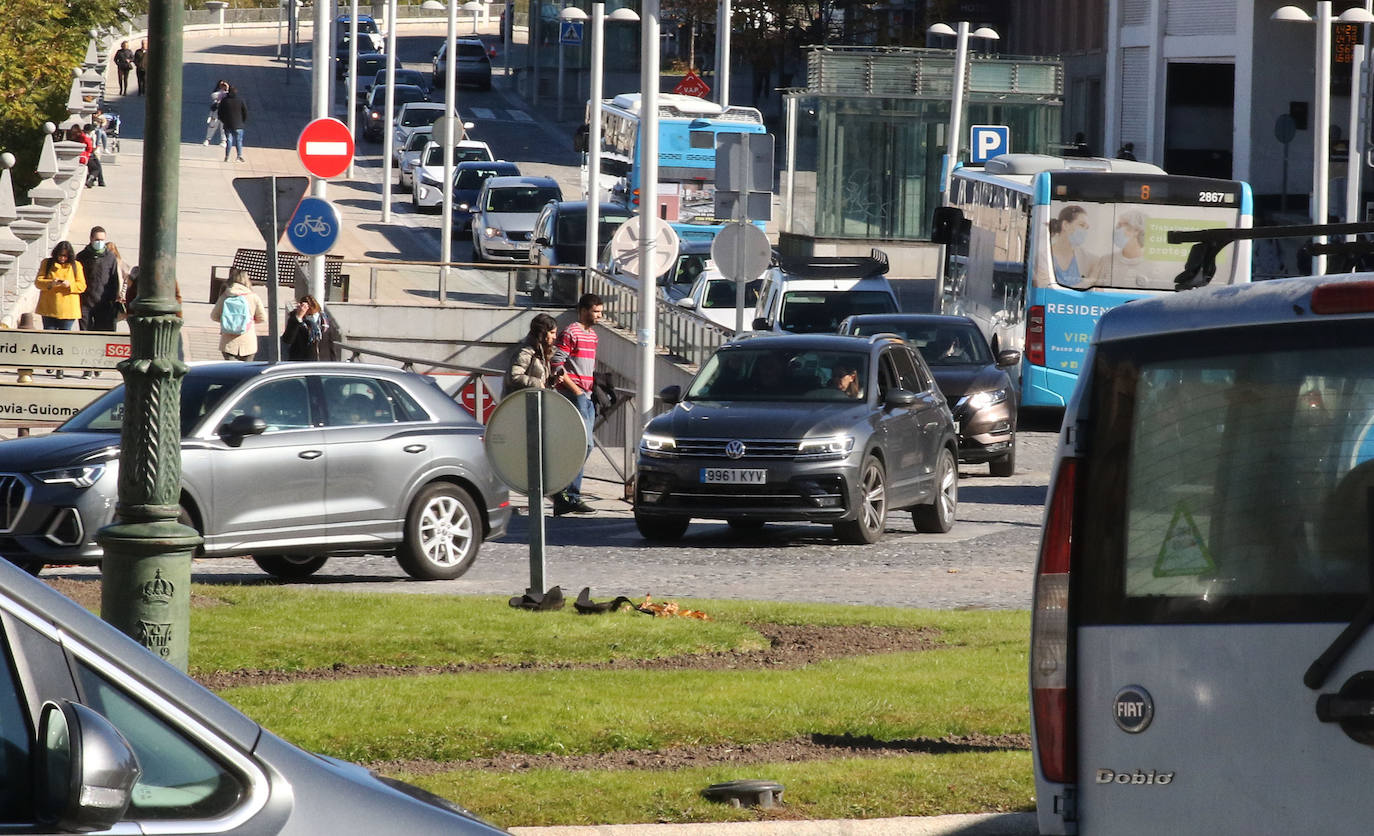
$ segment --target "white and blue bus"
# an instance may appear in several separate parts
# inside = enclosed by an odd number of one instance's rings
[[[1043,155],[1011,154],[991,159],[983,168],[959,168],[953,173],[948,196],[932,238],[947,244],[940,303],[943,312],[974,318],[995,350],[1014,349],[1023,353],[1018,375],[1021,407],[1065,407],[1072,393],[1097,321],[1105,311],[1137,298],[1173,293],[1190,286],[1249,283],[1251,274],[1251,242],[1242,240],[1226,247],[1212,260],[1189,263],[1191,244],[1169,244],[1169,231],[1253,226],[1252,192],[1245,182],[1169,175],[1156,166],[1135,161],[1060,158]]]
[[[660,94],[658,100],[659,123],[658,192],[661,216],[672,224],[682,240],[711,240],[725,225],[714,217],[716,136],[725,133],[766,133],[761,114],[755,107],[722,106],[697,97],[673,94]],[[603,199],[620,202],[637,211],[640,186],[641,96],[637,93],[619,95],[601,102],[602,137],[600,185]],[[583,183],[587,182],[586,161],[583,162]]]

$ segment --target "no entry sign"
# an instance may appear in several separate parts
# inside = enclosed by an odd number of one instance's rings
[[[319,178],[333,178],[345,172],[352,161],[355,149],[353,137],[345,123],[331,117],[324,117],[310,122],[301,132],[298,142],[298,155],[308,172]]]

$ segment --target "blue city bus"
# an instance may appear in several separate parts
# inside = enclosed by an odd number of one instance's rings
[[[1245,182],[1171,175],[1145,162],[1099,159],[1072,159],[1030,154],[1010,154],[990,159],[983,168],[959,168],[953,173],[948,196],[932,237],[947,244],[939,304],[944,313],[967,315],[978,323],[994,350],[1015,349],[1023,354],[1017,373],[1021,407],[1065,407],[1072,393],[1097,321],[1105,311],[1138,298],[1181,292],[1193,286],[1248,283],[1251,275],[1251,242],[1230,243],[1211,261],[1188,263],[1192,245],[1168,243],[1168,231],[1253,227],[1252,193]]]
[[[755,107],[722,106],[697,97],[673,94],[660,94],[658,100],[659,123],[658,196],[660,216],[671,223],[682,240],[712,240],[725,224],[714,217],[715,163],[716,136],[725,133],[766,133],[761,114]],[[641,98],[639,93],[619,95],[601,102],[602,137],[600,186],[602,199],[622,203],[637,211],[640,191]],[[588,181],[585,158],[582,171],[584,185]],[[771,191],[771,182],[762,186]]]

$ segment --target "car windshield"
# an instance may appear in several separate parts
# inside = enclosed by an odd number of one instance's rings
[[[453,161],[455,165],[462,162],[481,161],[486,161],[487,157],[484,150],[480,147],[464,146],[454,147],[453,156]],[[443,163],[443,145],[436,144],[425,152],[423,165],[430,167],[441,167]]]
[[[395,108],[399,111],[401,105],[408,103],[424,101],[424,95],[423,91],[413,86],[407,85],[403,86],[398,84],[395,90],[394,101]],[[383,90],[382,96],[378,101],[379,105],[384,102],[385,92],[383,88],[378,88]]]
[[[487,57],[486,49],[482,46],[477,44],[458,43],[457,48],[457,54],[459,59],[483,59]]]
[[[417,131],[409,136],[404,150],[409,151],[421,151],[432,139],[432,133],[427,131]]]
[[[364,60],[360,59],[357,63],[359,79],[365,79],[371,76],[375,80],[376,75],[379,70],[385,71],[385,59],[370,59]]]
[[[761,401],[842,402],[862,399],[866,390],[868,365],[866,354],[860,352],[771,347],[766,345],[726,347],[716,352],[694,379],[686,395],[686,400],[738,400]]]
[[[708,281],[706,290],[700,307],[706,309],[728,308],[732,309],[736,307],[736,282],[728,279],[713,279]],[[762,279],[755,279],[745,284],[744,305],[750,308],[756,304],[762,283]]]
[[[443,112],[441,109],[427,108],[411,108],[402,113],[399,122],[402,127],[411,127],[432,125]]]
[[[360,33],[373,34],[380,34],[379,30],[374,19],[360,16],[357,23],[357,30]],[[346,16],[338,18],[338,23],[340,27],[346,30],[351,28],[351,20]]]
[[[585,245],[586,233],[586,214],[582,210],[573,212],[561,212],[558,217],[554,240],[564,245]],[[598,250],[609,242],[615,231],[632,216],[627,214],[603,214],[598,217]]]
[[[562,195],[557,187],[521,186],[495,189],[489,193],[485,207],[487,211],[498,213],[537,213],[550,200],[558,201]]]
[[[799,333],[835,333],[841,321],[849,316],[868,313],[895,313],[897,309],[890,294],[882,291],[830,290],[799,290],[784,292],[779,323],[784,330]]]
[[[689,286],[694,283],[698,275],[705,269],[709,256],[705,254],[696,253],[680,254],[671,273],[672,277],[671,284]]]
[[[458,171],[456,175],[455,189],[476,191],[481,188],[482,183],[488,178],[507,173],[490,168],[466,168]]]
[[[982,366],[992,364],[993,360],[990,349],[978,328],[970,324],[918,324],[879,320],[857,323],[851,331],[856,335],[869,335],[881,333],[895,334],[917,348],[929,366],[976,365]]]
[[[187,435],[203,415],[214,408],[226,394],[240,382],[239,378],[221,378],[208,375],[189,375],[183,380],[181,388],[180,427],[182,436]],[[115,434],[120,432],[125,413],[125,387],[121,385],[112,389],[57,428],[55,432],[101,432]]]

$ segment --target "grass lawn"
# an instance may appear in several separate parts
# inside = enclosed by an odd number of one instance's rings
[[[517,611],[500,598],[322,592],[308,588],[197,586],[192,618],[191,672],[266,727],[307,749],[368,764],[443,795],[504,826],[785,818],[851,818],[1031,809],[1033,802],[1026,687],[1027,612],[944,611],[682,599],[682,606],[706,611],[713,619],[654,618],[630,611],[597,616]],[[921,648],[854,653],[836,645],[795,662],[769,660],[770,631],[785,628],[803,636],[832,630],[892,635],[924,630]],[[700,797],[703,786],[740,778],[768,778],[785,784],[784,807],[767,813],[715,804]]]

